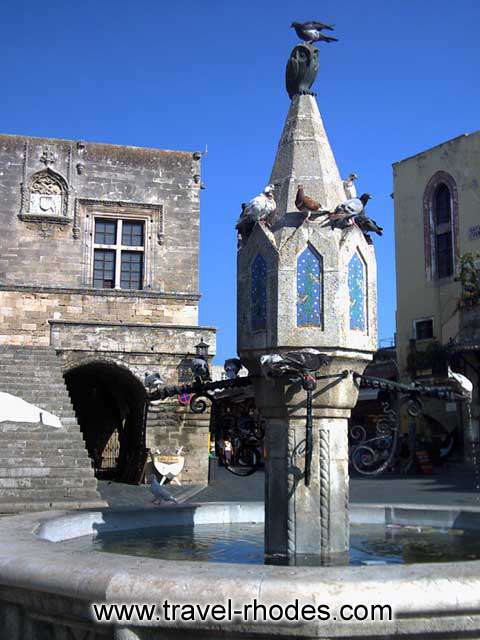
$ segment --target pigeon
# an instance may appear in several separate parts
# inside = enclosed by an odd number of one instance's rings
[[[295,205],[299,211],[307,213],[306,220],[308,220],[311,212],[317,212],[322,209],[322,205],[310,197],[305,195],[303,185],[298,185],[297,196],[296,194]]]
[[[342,203],[337,206],[335,210],[334,214],[338,214],[352,216],[357,216],[363,213],[365,207],[368,202],[372,197],[369,193],[364,193],[359,198],[355,198],[349,199]]]
[[[347,178],[343,180],[343,184],[345,193],[347,199],[353,199],[357,197],[356,187],[354,183],[358,177],[356,173],[351,173]]]
[[[178,503],[177,499],[164,487],[160,484],[153,472],[150,477],[151,485],[151,490],[155,498],[154,503],[158,504],[163,501],[168,502]]]
[[[330,225],[332,229],[334,228],[345,229],[352,228],[354,224],[354,216],[357,214],[349,214],[339,211],[340,212],[329,213],[329,219]]]
[[[226,360],[225,359],[224,368],[227,379],[233,379],[237,378],[242,366],[240,359],[236,358],[231,358]]]
[[[260,360],[262,374],[268,379],[279,376],[286,373],[289,369],[288,364],[283,357],[279,354],[275,354],[261,355]]]
[[[331,363],[332,357],[322,353],[312,347],[298,351],[287,352],[284,357],[291,365],[305,371],[316,371],[321,367]]]
[[[375,221],[367,216],[363,213],[355,217],[355,222],[364,233],[366,236],[369,232],[373,232],[382,237],[383,232],[383,228],[378,225]]]
[[[191,361],[191,366],[193,374],[195,379],[202,382],[211,380],[210,372],[208,364],[203,358],[198,357],[194,357]]]
[[[455,372],[448,366],[447,374],[449,379],[450,379],[456,383],[460,389],[461,394],[468,400],[472,400],[473,385],[471,381],[465,376],[459,373]]]
[[[373,198],[369,193],[365,193],[359,198],[355,198],[347,200],[336,207],[335,211],[329,214],[329,220],[331,228],[337,228],[345,230],[343,240],[345,240],[346,235],[353,227],[356,219],[363,214],[364,216],[364,209],[369,199]]]
[[[321,33],[322,30],[333,30],[333,26],[318,22],[312,21],[303,23],[295,22],[291,23],[291,28],[294,28],[299,38],[304,41],[310,43],[321,41],[330,42],[339,40],[333,37],[327,36]]]
[[[331,362],[332,358],[322,353],[315,349],[304,349],[300,351],[288,352],[283,355],[275,353],[261,356],[260,361],[263,375],[268,379],[278,377],[283,375],[303,373],[315,371]]]
[[[269,184],[265,188],[262,193],[255,197],[248,203],[242,203],[242,212],[236,226],[236,228],[244,241],[250,234],[257,222],[265,224],[272,218],[276,210],[276,204],[273,193],[274,189],[273,185]]]
[[[164,384],[164,380],[158,372],[151,374],[149,372],[145,372],[144,383],[147,388],[151,392],[155,390]]]

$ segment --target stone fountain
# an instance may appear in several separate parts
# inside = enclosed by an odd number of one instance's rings
[[[298,185],[321,205],[324,212],[333,212],[347,197],[314,96],[303,90],[302,94],[294,92],[270,178],[277,204],[275,219],[270,225],[258,223],[243,242],[238,254],[237,284],[238,300],[237,339],[239,356],[254,376],[255,401],[266,421],[266,474],[265,541],[267,555],[295,556],[301,554],[321,556],[327,562],[341,561],[347,552],[349,539],[347,422],[359,394],[351,372],[362,373],[377,346],[376,297],[376,266],[374,248],[357,225],[344,229],[332,229],[327,214],[317,214],[315,219],[309,219],[294,206]],[[321,378],[312,396],[313,420],[313,443],[310,484],[304,482],[306,427],[306,394],[301,385],[292,385],[286,377],[270,379],[262,375],[260,359],[263,355],[302,351],[313,347],[332,359],[320,370]]]
[[[319,56],[311,45],[297,45],[287,68],[287,89],[292,100],[270,180],[275,186],[276,216],[269,224],[255,223],[244,236],[238,255],[238,350],[252,377],[256,401],[266,421],[266,511],[260,503],[221,503],[189,504],[150,510],[90,510],[36,514],[2,518],[0,529],[0,635],[11,640],[40,640],[46,638],[79,638],[93,640],[146,640],[216,638],[356,638],[467,639],[480,638],[478,595],[480,591],[480,561],[381,566],[312,566],[316,564],[343,564],[348,550],[349,524],[413,525],[480,532],[480,509],[454,506],[357,505],[348,513],[347,420],[359,394],[355,376],[362,373],[376,347],[376,269],[373,245],[356,224],[333,229],[329,215],[346,196],[311,88]],[[168,560],[94,552],[90,541],[98,535],[162,527],[195,527],[205,524],[264,523],[266,555],[287,557],[295,565],[305,557],[309,566],[246,565]],[[93,615],[93,604],[157,604],[156,615],[148,619],[113,620],[99,624]],[[226,605],[228,599],[234,613],[222,621],[212,615],[173,619],[165,617],[162,604],[200,608]],[[321,205],[315,215],[296,210],[297,185]],[[307,368],[294,377],[284,365],[313,355],[321,366]],[[309,617],[278,619],[278,609],[309,607]],[[254,619],[241,608],[258,606],[270,612],[271,617]],[[390,618],[372,618],[372,613],[385,603],[395,614]],[[345,606],[361,611],[362,617],[341,617]],[[87,537],[88,546],[81,551],[68,542]],[[326,606],[331,614],[328,619],[310,613]],[[236,382],[230,379],[222,386],[230,388]]]

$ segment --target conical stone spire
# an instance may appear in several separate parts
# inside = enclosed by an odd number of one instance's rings
[[[321,203],[323,209],[332,210],[346,199],[343,185],[334,156],[327,137],[315,98],[310,95],[297,95],[292,100],[278,148],[270,180],[275,186],[275,197],[277,204],[277,220],[286,213],[296,211],[295,200],[298,185],[303,184],[306,194]]]
[[[332,211],[347,198],[314,96],[308,94],[317,70],[315,47],[301,44],[295,47],[287,64],[286,79],[287,91],[292,100],[278,148],[270,182],[274,184],[278,216],[273,222],[256,224],[240,246],[237,261],[237,352],[250,373],[257,406],[265,422],[265,552],[267,556],[317,556],[322,564],[347,560],[349,540],[348,493],[348,420],[358,397],[358,386],[353,373],[362,374],[377,345],[376,312],[376,268],[373,244],[368,243],[359,226],[353,223],[347,231],[331,227],[328,215],[309,216],[296,210],[295,201],[298,185],[302,184],[307,195],[320,202],[324,211]],[[306,349],[314,349],[328,356],[318,372],[331,380],[320,382],[309,398],[305,392],[306,385],[293,384],[289,375],[266,376],[268,366],[290,352],[304,354]]]

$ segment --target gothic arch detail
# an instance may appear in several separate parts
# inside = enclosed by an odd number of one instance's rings
[[[310,326],[319,327],[323,327],[323,261],[322,256],[315,251],[311,246],[307,246],[297,259],[297,326],[302,327],[306,327]]]
[[[438,171],[430,179],[425,189],[423,199],[424,244],[425,266],[426,279],[432,280],[454,275],[460,257],[459,234],[458,190],[454,178],[448,173],[444,171]],[[451,265],[445,266],[445,251],[450,257]]]
[[[250,293],[251,303],[251,327],[252,331],[266,330],[267,308],[267,263],[261,254],[257,254],[252,263],[251,270],[251,289]]]
[[[367,280],[366,265],[360,253],[357,249],[351,258],[348,264],[348,279],[349,301],[349,324],[350,330],[363,332],[367,332]]]

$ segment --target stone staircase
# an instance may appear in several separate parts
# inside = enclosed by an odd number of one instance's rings
[[[56,509],[105,506],[98,492],[93,470],[63,377],[60,362],[53,348],[47,347],[21,347],[0,345],[0,391],[15,395],[60,417],[63,427],[59,429],[39,424],[8,422],[0,422],[0,513]]]

